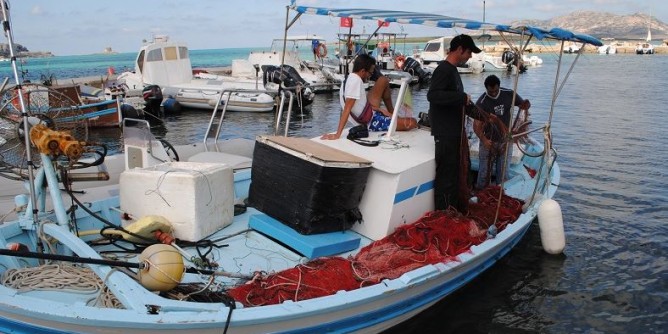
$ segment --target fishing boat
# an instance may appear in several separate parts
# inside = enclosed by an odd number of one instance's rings
[[[218,141],[223,118],[216,124],[214,108],[203,144],[173,147],[156,142],[145,123],[126,121],[123,156],[84,159],[83,153],[102,155],[93,143],[76,140],[46,122],[28,119],[20,124],[40,158],[38,164],[27,164],[26,175],[13,177],[20,188],[27,179],[29,194],[16,196],[10,204],[17,218],[0,225],[0,331],[19,333],[318,333],[379,332],[407,320],[468,283],[510,251],[523,237],[538,216],[544,249],[551,253],[560,253],[565,245],[560,207],[552,198],[561,183],[549,124],[533,131],[543,131],[543,141],[529,141],[511,164],[511,177],[499,187],[489,187],[469,203],[469,215],[446,210],[433,212],[434,144],[428,128],[396,133],[397,112],[387,133],[369,135],[375,146],[362,145],[346,139],[328,140],[261,135],[254,141]],[[293,2],[287,7],[286,28],[304,14],[426,25],[431,27],[485,29],[532,38],[600,44],[597,39],[565,30],[507,26],[431,14],[365,9],[342,9],[300,6]],[[91,167],[111,179],[88,184],[75,181],[91,178]],[[394,110],[399,110],[410,78],[404,79]],[[5,176],[19,166],[2,166]]]
[[[68,85],[48,86],[32,83],[22,84],[22,95],[27,108],[31,113],[54,114],[61,116],[68,114],[78,119],[85,120],[88,128],[120,127],[124,117],[131,117],[136,118],[143,117],[143,110],[124,103],[122,94],[116,94],[108,96],[88,96],[82,93],[79,85]],[[9,86],[2,94],[2,102],[0,102],[0,114],[17,121],[21,116],[21,110],[16,86]]]

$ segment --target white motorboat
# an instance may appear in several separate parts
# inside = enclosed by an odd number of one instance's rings
[[[406,37],[406,33],[383,33],[375,32],[373,37],[377,38],[377,42],[372,54],[377,60],[377,66],[380,70],[389,80],[391,87],[399,87],[404,77],[404,72],[411,75],[410,84],[427,84],[430,78],[430,73],[423,70],[421,64],[412,57],[408,57],[398,51],[397,42],[398,38],[405,42]]]
[[[529,56],[525,54],[522,55],[523,65],[528,66],[534,67],[539,66],[543,64],[543,59],[536,55],[533,55]]]
[[[417,54],[413,57],[422,63],[423,68],[429,72],[432,72],[439,65],[437,64],[446,59],[449,48],[449,43],[452,38],[446,36],[430,40],[426,43],[424,48]],[[472,54],[472,58],[467,61],[467,63],[458,67],[458,71],[461,73],[483,73],[485,62],[483,52],[476,54]]]
[[[314,93],[334,91],[338,89],[341,81],[341,77],[333,74],[331,71],[323,70],[323,66],[318,63],[318,60],[327,57],[328,53],[325,39],[318,35],[306,35],[297,36],[288,36],[285,40],[281,39],[277,39],[273,40],[269,51],[251,51],[247,59],[237,59],[233,60],[231,75],[233,77],[254,79],[258,74],[261,78],[263,74],[262,67],[268,65],[277,66],[288,65],[295,69],[298,74],[307,83]],[[317,58],[312,61],[306,61],[303,57],[303,50],[312,50],[314,44],[317,51],[311,52]],[[282,52],[285,46],[285,53]]]
[[[601,39],[605,44],[599,47],[598,48],[598,53],[601,54],[616,54],[617,52],[617,48],[620,44],[613,38],[603,38]]]
[[[637,55],[638,54],[653,54],[655,53],[654,46],[652,42],[651,30],[648,24],[647,36],[645,40],[645,42],[638,43],[635,50]]]
[[[564,46],[564,47],[563,51],[566,53],[572,54],[580,52],[581,46],[575,43],[571,43],[569,44]]]
[[[254,80],[234,81],[217,76],[202,78],[194,77],[188,49],[185,44],[169,40],[168,36],[156,36],[153,40],[144,44],[138,53],[135,63],[134,71],[120,73],[116,81],[126,84],[137,96],[146,86],[159,85],[165,97],[172,96],[184,107],[209,110],[218,105],[220,109],[229,100],[226,110],[237,111],[269,112],[273,110],[275,104],[274,97],[277,93],[268,91],[262,86],[257,88]],[[244,93],[238,90],[247,90]]]
[[[616,48],[615,46],[610,44],[606,44],[598,48],[598,53],[601,54],[616,54]]]
[[[544,126],[544,143],[527,143],[521,156],[511,163],[511,177],[500,186],[478,194],[468,210],[487,210],[490,216],[465,215],[447,211],[434,212],[434,141],[427,128],[395,133],[399,113],[394,113],[389,132],[371,134],[378,146],[363,146],[347,139],[331,140],[262,136],[250,145],[190,145],[166,150],[151,135],[145,122],[124,126],[125,153],[118,159],[103,159],[122,168],[119,176],[109,175],[110,183],[79,187],[77,180],[91,177],[75,173],[101,164],[104,160],[82,161],[77,153],[95,144],[65,136],[27,113],[21,127],[40,153],[35,165],[28,164],[28,193],[2,203],[1,212],[11,209],[17,219],[0,224],[0,329],[14,333],[324,333],[378,333],[410,318],[472,281],[516,246],[538,216],[545,250],[557,254],[565,247],[560,208],[552,198],[560,184],[560,172],[553,149],[550,123]],[[554,35],[543,28],[538,36],[532,35],[532,27],[513,27],[431,14],[363,9],[336,9],[300,6],[293,3],[287,7],[286,31],[290,12],[296,12],[292,22],[304,14],[350,17],[449,28],[465,26],[474,29],[496,30],[529,38],[566,40],[601,45],[599,40],[583,34]],[[3,156],[16,152],[19,131],[11,127],[12,144],[0,146]],[[3,176],[21,167],[3,159]],[[25,175],[14,173],[14,189],[23,189]],[[404,80],[394,109],[399,109],[409,78]],[[67,208],[63,196],[78,204]],[[545,95],[556,98],[552,88],[547,87]],[[206,137],[217,113],[213,110]],[[103,155],[100,150],[90,149],[90,154]],[[555,86],[562,84],[557,72]]]
[[[503,57],[499,55],[493,55],[485,53],[483,56],[485,61],[484,66],[484,72],[511,72],[513,65],[505,62]]]
[[[645,43],[638,43],[635,50],[636,52],[636,54],[653,54],[655,53],[653,44],[652,44],[648,42],[643,42]]]

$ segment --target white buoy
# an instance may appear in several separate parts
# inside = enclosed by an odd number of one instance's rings
[[[538,210],[538,218],[542,245],[545,251],[550,254],[558,254],[562,253],[565,247],[565,237],[562,214],[560,206],[555,200],[549,199],[545,199],[541,204]]]
[[[139,270],[138,275],[140,284],[146,288],[153,291],[168,291],[174,288],[181,282],[184,272],[184,263],[181,255],[173,246],[162,244],[155,244],[146,248],[139,256],[139,261],[145,264],[145,268]]]

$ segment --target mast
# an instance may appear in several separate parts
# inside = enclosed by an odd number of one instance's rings
[[[486,1],[483,1],[483,18],[482,22],[485,23],[485,21]],[[485,42],[484,37],[483,37],[482,43],[483,49],[485,46]],[[485,35],[485,31],[483,28],[482,33],[483,36]]]
[[[652,18],[651,14],[651,10],[650,9],[650,14],[648,18],[648,30],[646,40],[646,42],[650,43],[652,39],[651,34],[651,18]]]

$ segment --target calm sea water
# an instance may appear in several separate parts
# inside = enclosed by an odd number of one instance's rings
[[[668,167],[668,120],[665,72],[668,67],[668,56],[604,55],[583,55],[561,92],[553,119],[553,139],[561,169],[561,185],[555,197],[562,207],[568,245],[562,256],[550,256],[542,251],[537,223],[532,227],[523,241],[495,266],[450,297],[387,333],[668,333]],[[48,71],[60,77],[88,76],[106,73],[107,67],[130,67],[135,58],[133,54],[61,57],[28,61],[41,64],[39,69],[30,69],[30,75]],[[549,98],[556,68],[556,55],[541,55],[545,64],[522,75],[518,90],[523,97],[531,100],[534,125],[544,124],[549,116]],[[318,95],[309,110],[294,117],[290,125],[290,135],[315,136],[335,129],[340,111],[337,94]],[[177,145],[200,140],[208,119],[208,112],[185,111],[155,123],[154,133]],[[273,133],[273,114],[229,113],[223,129],[226,135],[252,138],[256,135]],[[212,67],[230,65],[231,59],[247,57],[248,49],[191,51],[194,67]],[[465,89],[475,97],[482,93],[485,74],[463,76]],[[426,90],[412,88],[416,111],[427,111]],[[94,136],[118,147],[119,130],[95,131]],[[503,86],[512,87],[512,79],[501,75]]]
[[[134,70],[134,62],[138,53],[118,53],[116,54],[98,54],[41,58],[18,59],[17,63],[19,75],[23,75],[25,79],[35,82],[40,82],[44,78],[54,77],[59,80],[65,81],[69,78],[100,76],[106,76],[109,67],[113,67],[117,74],[123,71]],[[191,61],[194,68],[205,68],[225,66],[230,66],[233,59],[246,58],[251,50],[265,50],[269,48],[236,48],[232,49],[190,50]],[[0,78],[11,77],[10,83],[14,83],[13,74],[10,62],[1,62],[0,67]]]

